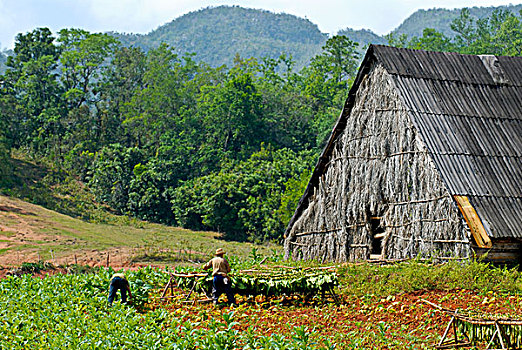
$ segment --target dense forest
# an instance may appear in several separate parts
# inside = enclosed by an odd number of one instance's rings
[[[0,74],[2,74],[5,72],[6,68],[6,66],[7,58],[10,53],[9,51],[4,49],[5,50],[0,50]]]
[[[257,59],[237,56],[230,65],[215,67],[199,60],[192,53],[180,54],[174,47],[164,44],[146,51],[137,47],[127,47],[110,34],[92,33],[79,29],[63,29],[55,37],[48,28],[38,28],[30,32],[17,35],[13,54],[7,58],[7,70],[0,78],[0,185],[8,190],[11,180],[10,155],[16,150],[47,163],[86,186],[98,202],[116,212],[151,221],[195,229],[220,231],[227,239],[258,241],[279,240],[308,180],[312,168],[341,110],[360,60],[358,44],[343,35],[330,37],[306,67],[296,70],[296,62],[287,55]],[[475,19],[467,9],[450,24],[455,36],[449,37],[433,29],[425,29],[422,36],[410,38],[405,35],[391,35],[387,38],[392,45],[433,50],[477,54],[522,55],[522,25],[519,17],[511,12],[498,10],[483,19]]]

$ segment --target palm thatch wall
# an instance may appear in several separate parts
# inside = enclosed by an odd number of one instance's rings
[[[285,243],[286,256],[296,259],[317,259],[321,261],[352,261],[362,259],[369,259],[376,230],[375,222],[380,224],[383,237],[380,241],[382,258],[391,259],[409,258],[419,256],[446,259],[469,256],[471,251],[467,228],[439,175],[425,145],[420,138],[390,76],[380,63],[375,63],[360,84],[344,130],[335,141],[326,167],[308,200],[306,207],[287,232]]]

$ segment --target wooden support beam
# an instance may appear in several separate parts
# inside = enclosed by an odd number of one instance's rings
[[[454,198],[464,218],[468,225],[477,245],[481,248],[492,248],[492,242],[488,235],[478,214],[470,202],[467,196],[454,195]]]

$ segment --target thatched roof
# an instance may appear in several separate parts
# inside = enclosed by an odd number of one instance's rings
[[[362,80],[373,64],[380,63],[391,76],[417,130],[428,150],[450,194],[467,196],[479,215],[491,238],[522,238],[522,57],[475,56],[452,53],[443,53],[370,45],[340,117],[320,158],[308,186],[288,227],[286,234],[308,205],[308,199],[328,163],[334,142],[342,133],[346,125],[346,121],[355,101],[355,95]]]

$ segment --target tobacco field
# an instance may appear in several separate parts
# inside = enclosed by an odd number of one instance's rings
[[[505,314],[522,317],[520,310],[522,303],[520,274],[516,269],[498,268],[475,262],[435,265],[413,262],[387,266],[376,266],[365,263],[336,267],[335,272],[339,282],[335,290],[342,302],[336,304],[329,298],[324,299],[317,295],[307,298],[298,293],[267,296],[237,295],[238,307],[218,306],[194,301],[204,299],[204,295],[195,293],[187,300],[188,289],[176,287],[168,299],[160,299],[163,288],[174,270],[146,267],[133,271],[126,271],[135,298],[132,305],[122,305],[117,301],[109,308],[106,300],[109,280],[114,270],[101,268],[83,270],[75,267],[58,270],[49,269],[43,272],[6,276],[0,280],[0,344],[7,349],[100,349],[109,348],[190,349],[431,349],[441,337],[449,318],[446,314],[423,303],[421,298],[451,309],[459,309],[480,315]],[[253,280],[238,273],[238,284]],[[299,270],[311,274],[310,266],[301,266]],[[183,272],[196,271],[196,268],[184,268]],[[477,343],[475,349],[485,348],[484,344]]]

